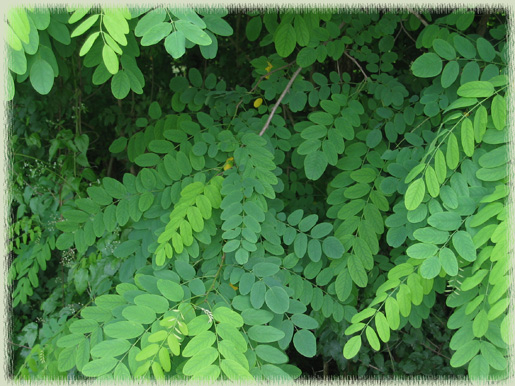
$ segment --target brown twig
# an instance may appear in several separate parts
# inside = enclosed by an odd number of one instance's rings
[[[414,11],[410,9],[408,9],[409,12],[419,19],[421,23],[425,26],[428,26],[428,23],[421,15]]]
[[[360,70],[361,71],[365,78],[366,81],[368,78],[367,74],[365,73],[363,69],[359,63],[355,58],[351,56],[345,51],[344,53],[347,57],[353,61]]]
[[[303,68],[299,67],[294,73],[282,93],[273,107],[271,112],[265,124],[259,134],[259,136],[262,136],[265,132],[269,126],[272,119],[279,105],[291,87],[294,81],[299,74]]]

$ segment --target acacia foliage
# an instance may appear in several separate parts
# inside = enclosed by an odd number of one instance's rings
[[[311,10],[279,13],[247,12],[245,35],[250,60],[252,80],[229,88],[230,81],[190,65],[170,75],[166,101],[150,101],[149,108],[118,132],[108,151],[128,170],[117,178],[93,171],[88,161],[89,136],[63,131],[44,155],[51,160],[57,150],[68,146],[76,157],[73,164],[85,172],[69,176],[67,193],[54,202],[48,193],[44,209],[61,215],[53,230],[45,230],[26,219],[39,210],[28,191],[15,193],[18,209],[14,233],[31,228],[30,238],[13,239],[14,260],[10,270],[15,305],[26,303],[39,283],[38,275],[56,250],[74,254],[75,262],[69,272],[78,297],[87,289],[92,301],[70,318],[62,317],[53,334],[30,351],[18,373],[19,378],[71,375],[102,379],[122,378],[257,379],[296,378],[303,374],[287,355],[293,350],[309,359],[322,352],[316,342],[328,330],[336,333],[342,360],[357,361],[374,352],[383,353],[408,325],[418,328],[431,314],[439,295],[445,293],[445,305],[453,310],[445,328],[452,331],[450,366],[467,368],[470,378],[503,377],[507,372],[509,282],[506,228],[507,162],[505,91],[507,87],[505,25],[468,11],[433,17],[394,12],[335,12]],[[132,93],[145,95],[146,76],[136,64],[144,46],[163,45],[172,62],[199,49],[202,58],[230,62],[226,52],[218,52],[218,40],[233,36],[232,16],[223,10],[198,11],[174,9],[79,9],[53,13],[42,9],[12,11],[8,17],[11,77],[21,84],[27,79],[39,95],[51,92],[56,77],[70,77],[66,59],[81,61],[90,88],[110,81],[111,95],[120,100]],[[489,28],[481,33],[482,22]]]

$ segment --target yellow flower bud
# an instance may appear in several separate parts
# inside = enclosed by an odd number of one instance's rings
[[[234,290],[238,290],[238,287],[233,285],[234,284],[229,283],[230,287],[234,289]]]
[[[262,105],[263,101],[263,99],[262,98],[258,98],[254,101],[253,105],[256,109],[257,108]]]
[[[229,169],[232,168],[232,167],[234,163],[234,159],[233,157],[229,157],[226,161],[226,162],[223,168],[224,171]]]

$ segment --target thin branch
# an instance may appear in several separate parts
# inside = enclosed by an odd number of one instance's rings
[[[293,65],[295,62],[294,60],[286,65],[280,67],[274,70],[269,72],[266,74],[261,76],[256,84],[247,94],[251,94],[255,91],[262,80],[268,77],[272,74],[279,71],[289,67]],[[243,101],[243,99],[241,99],[236,106],[235,111],[235,116],[239,107]]]
[[[345,50],[344,54],[356,64],[364,76],[366,81],[369,78],[361,66],[354,57],[350,56]]]
[[[299,74],[303,68],[299,67],[292,76],[292,77],[286,86],[282,93],[273,107],[271,112],[265,124],[259,134],[259,136],[262,136],[265,132],[269,126],[272,119],[279,105],[291,87],[294,81]]]
[[[408,9],[409,12],[419,19],[421,23],[425,26],[428,26],[428,23],[421,15],[414,11],[410,9]]]

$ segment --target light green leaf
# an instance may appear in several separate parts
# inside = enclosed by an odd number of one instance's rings
[[[238,313],[232,310],[227,307],[219,307],[213,311],[213,318],[219,322],[223,322],[238,328],[243,326],[243,320],[242,316]]]
[[[424,260],[424,261],[420,267],[420,273],[423,278],[428,279],[432,279],[436,277],[440,272],[441,268],[441,264],[439,259],[436,255]]]
[[[428,224],[439,230],[446,231],[453,231],[459,228],[461,224],[462,220],[459,214],[455,212],[439,212],[441,213],[436,213],[432,215],[428,218]]]
[[[458,96],[467,97],[487,98],[493,95],[495,90],[493,85],[489,82],[485,81],[471,81],[460,86],[457,91]]]
[[[106,358],[97,359],[90,362],[84,365],[82,372],[85,376],[90,377],[99,377],[109,372],[118,364],[118,360],[114,358],[104,357]]]
[[[453,235],[452,240],[453,245],[456,250],[461,257],[467,261],[471,262],[476,260],[477,256],[475,247],[472,238],[468,232],[462,231],[458,231]]]
[[[343,350],[343,354],[346,359],[351,359],[357,355],[362,345],[361,336],[359,335],[351,338],[347,341],[345,345]]]
[[[96,344],[91,350],[91,355],[98,358],[113,357],[123,354],[128,351],[131,346],[128,340],[120,339],[110,339],[112,340],[107,340]]]
[[[164,45],[167,52],[175,59],[177,59],[183,56],[185,52],[185,47],[186,39],[184,33],[181,31],[175,31],[166,37]]]
[[[102,50],[102,54],[103,62],[109,72],[110,73],[114,75],[115,74],[119,71],[119,64],[118,57],[111,47],[107,46],[109,45],[104,45],[103,49]]]
[[[446,158],[447,163],[448,167],[452,170],[456,169],[457,166],[459,162],[459,151],[458,144],[456,136],[452,133],[449,136],[447,145]]]
[[[496,129],[499,130],[503,130],[506,125],[506,121],[507,111],[506,103],[504,97],[498,94],[493,98],[491,108],[492,120]]]
[[[237,381],[254,380],[254,377],[249,373],[247,369],[246,369],[237,362],[231,359],[222,359],[221,362],[220,367],[229,380]]]
[[[382,312],[378,311],[375,315],[375,326],[378,334],[381,340],[386,343],[390,340],[390,327],[388,322],[385,316]]]
[[[432,166],[428,165],[425,174],[425,180],[428,192],[433,198],[437,198],[440,193],[440,185],[435,171]]]
[[[424,197],[425,193],[425,185],[423,179],[419,178],[411,183],[408,188],[405,195],[405,205],[408,210],[415,210],[421,203]]]

